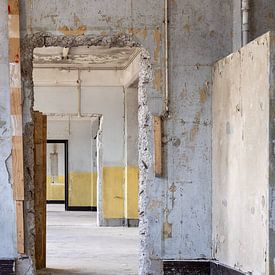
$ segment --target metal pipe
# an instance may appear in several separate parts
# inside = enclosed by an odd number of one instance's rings
[[[169,62],[169,57],[168,32],[168,0],[164,0],[164,23],[165,41],[165,100],[164,105],[165,103],[164,117],[167,117],[169,114],[169,68],[168,70]]]
[[[249,19],[250,1],[248,0],[242,0],[241,11],[242,9],[242,46],[246,45],[249,41]]]
[[[78,70],[78,78],[77,83],[78,99],[78,117],[81,117],[82,116],[81,111],[81,77],[80,72],[82,71]]]

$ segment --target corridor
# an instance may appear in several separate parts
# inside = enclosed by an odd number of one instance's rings
[[[138,266],[138,228],[108,227],[96,227],[96,212],[72,211],[64,211],[64,205],[56,205],[52,204],[47,206],[47,269],[38,274],[92,274],[137,274]]]

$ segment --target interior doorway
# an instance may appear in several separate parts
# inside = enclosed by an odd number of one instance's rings
[[[122,274],[136,274],[138,263],[138,171],[138,98],[139,48],[115,48],[82,46],[73,48],[51,47],[35,48],[33,53],[34,109],[47,114],[47,202],[47,271],[59,274]],[[110,267],[102,264],[108,260]],[[65,209],[61,204],[65,203]],[[74,256],[77,252],[77,260]]]
[[[68,210],[68,140],[47,140],[47,204],[63,204],[66,210]]]

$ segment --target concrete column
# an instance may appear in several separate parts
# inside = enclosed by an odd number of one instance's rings
[[[128,226],[134,226],[138,225],[138,92],[137,88],[129,88],[125,90],[125,139],[125,167],[124,206],[124,213]]]
[[[8,51],[8,26],[7,1],[1,1],[0,6],[0,50],[1,48],[0,57],[0,259],[13,259],[17,256],[16,249],[16,229],[15,208],[15,204],[13,198],[13,194],[11,172],[11,138],[12,134],[10,118],[10,106],[9,83],[9,74]]]

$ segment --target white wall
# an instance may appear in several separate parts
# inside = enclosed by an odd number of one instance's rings
[[[212,136],[213,160],[212,164],[213,188],[213,257],[226,264],[254,274],[273,274],[268,272],[268,239],[268,210],[269,166],[269,77],[269,34],[260,38],[233,54],[215,64],[213,72],[213,127]]]
[[[112,71],[105,73],[105,71],[83,71],[81,74],[81,83],[82,87],[81,96],[81,111],[83,115],[92,114],[98,114],[103,115],[104,119],[103,129],[104,159],[104,165],[109,166],[122,165],[124,158],[124,95],[123,88],[120,82],[119,72]],[[49,71],[42,69],[34,69],[35,92],[34,101],[34,109],[47,114],[77,114],[78,110],[78,96],[76,84],[77,76],[77,71],[62,71],[58,69]],[[105,87],[94,86],[100,83]],[[58,86],[54,86],[58,83]],[[121,86],[115,86],[119,84]]]

